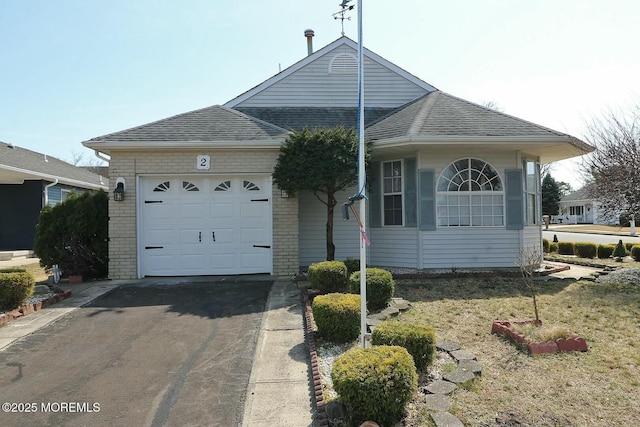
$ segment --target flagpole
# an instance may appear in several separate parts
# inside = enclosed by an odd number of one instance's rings
[[[364,131],[364,95],[363,48],[362,25],[362,0],[358,0],[357,6],[358,26],[358,131],[359,143],[358,174],[359,198],[360,226],[360,284],[361,306],[361,346],[365,349],[367,340],[366,307],[367,296],[366,287],[366,233],[366,212],[365,187],[366,183],[365,158]]]

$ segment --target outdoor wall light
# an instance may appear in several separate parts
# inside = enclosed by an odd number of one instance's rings
[[[125,192],[125,179],[123,178],[117,178],[116,181],[116,186],[113,192],[114,201],[122,201],[124,200]]]
[[[281,190],[281,198],[288,198],[289,196],[288,192],[284,190]]]

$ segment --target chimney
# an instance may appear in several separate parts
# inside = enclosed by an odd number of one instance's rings
[[[314,31],[311,29],[306,29],[304,33],[304,34],[307,39],[308,55],[311,55],[313,52],[313,46],[312,39],[314,35]]]

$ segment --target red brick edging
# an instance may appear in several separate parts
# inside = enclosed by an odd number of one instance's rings
[[[321,379],[313,326],[313,318],[309,296],[305,288],[301,292],[304,306],[305,336],[309,350],[311,367],[311,372],[313,380],[313,389],[317,412],[316,416],[317,426],[322,427],[328,427],[329,423],[323,398],[323,387]]]
[[[0,315],[0,326],[8,323],[18,318],[31,314],[44,308],[50,306],[71,296],[71,290],[68,290],[54,295],[45,300],[30,304],[25,304],[18,308],[6,313]]]
[[[550,353],[555,353],[559,351],[579,351],[584,352],[588,351],[588,346],[585,339],[576,335],[568,339],[560,338],[555,341],[545,342],[532,342],[522,334],[517,332],[511,328],[511,323],[518,323],[523,324],[530,323],[534,323],[534,321],[515,322],[503,321],[498,320],[493,322],[492,327],[492,333],[505,336],[510,338],[517,343],[526,347],[531,355]],[[538,321],[540,325],[543,323]]]

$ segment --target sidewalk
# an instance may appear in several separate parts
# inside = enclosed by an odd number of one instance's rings
[[[294,282],[287,281],[276,281],[273,285],[267,303],[258,338],[257,346],[246,398],[242,427],[283,426],[301,427],[312,426],[314,410],[312,406],[309,373],[309,353],[304,340],[303,308],[299,290]]]

